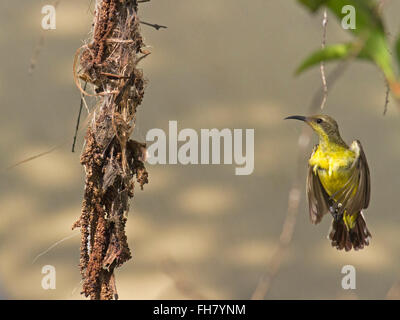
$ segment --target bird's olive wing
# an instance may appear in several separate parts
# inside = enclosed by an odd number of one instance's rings
[[[370,199],[370,174],[368,165],[367,160],[360,141],[357,140],[353,142],[351,147],[354,152],[356,152],[357,156],[355,163],[355,170],[354,174],[358,177],[358,185],[357,190],[353,198],[349,207],[349,212],[353,213],[361,211],[363,209],[368,207]]]
[[[322,185],[320,180],[318,174],[313,172],[313,167],[309,165],[308,169],[307,184],[307,193],[309,205],[309,209],[310,219],[313,224],[316,224],[320,222],[324,214],[329,213],[329,196]],[[318,146],[314,146],[313,153],[314,153],[317,147]]]
[[[349,179],[343,187],[332,196],[337,202],[341,204],[341,214],[346,210],[351,214],[355,214],[368,207],[370,199],[370,175],[367,160],[360,141],[356,140],[351,145],[350,149],[356,153],[356,158],[351,167],[352,173]]]

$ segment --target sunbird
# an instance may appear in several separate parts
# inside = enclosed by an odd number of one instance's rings
[[[308,199],[310,220],[314,224],[318,224],[326,213],[331,213],[333,220],[328,236],[332,246],[340,250],[344,249],[348,251],[352,249],[359,250],[369,245],[371,235],[366,225],[363,210],[368,207],[370,200],[370,173],[366,157],[361,144],[359,140],[353,141],[350,147],[341,138],[337,122],[332,117],[325,115],[307,116],[290,116],[284,119],[294,119],[306,122],[319,137],[319,144],[314,146],[311,157],[308,161],[308,171],[306,189]]]

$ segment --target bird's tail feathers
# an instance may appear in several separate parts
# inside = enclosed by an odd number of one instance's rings
[[[362,210],[357,216],[355,224],[353,228],[348,231],[343,219],[333,220],[330,232],[329,233],[328,238],[331,242],[332,246],[337,248],[339,250],[345,249],[346,252],[354,248],[354,250],[359,250],[364,248],[364,246],[368,246],[371,235],[366,225],[365,219]]]

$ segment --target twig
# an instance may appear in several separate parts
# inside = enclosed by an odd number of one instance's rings
[[[33,259],[32,264],[34,264],[39,258],[47,253],[55,247],[61,243],[74,237],[79,235],[79,233],[77,232],[73,233],[73,234],[63,238],[56,242],[48,248],[39,254]]]
[[[169,27],[162,25],[154,24],[142,21],[140,21],[140,23],[145,25],[150,26],[156,29],[157,30],[161,29],[162,28],[166,29]]]
[[[389,82],[385,81],[386,91],[385,97],[385,101],[383,115],[386,115],[388,107],[389,101],[390,88],[388,83]]]
[[[386,115],[388,107],[389,101],[390,87],[388,82],[386,78],[385,83],[386,90],[385,97],[385,102],[384,106],[383,115]],[[379,0],[378,7],[378,14],[381,15],[383,14],[383,8],[385,4],[386,1],[384,0]],[[389,36],[390,34],[389,32],[385,33]],[[390,55],[392,55],[392,54],[389,50]]]
[[[383,11],[383,8],[385,4],[386,0],[379,0],[378,7],[378,13],[381,15]]]
[[[179,269],[176,263],[172,259],[168,258],[163,261],[163,266],[166,274],[170,277],[174,284],[174,285],[182,294],[188,298],[198,300],[205,300],[208,298],[198,292],[193,283],[189,281],[187,276]]]
[[[10,170],[22,164],[26,163],[35,159],[43,156],[48,154],[61,147],[66,143],[64,141],[64,143],[57,145],[46,151],[30,157],[23,160],[17,162],[7,167],[5,170]]]
[[[68,141],[70,139],[64,139],[64,141],[59,144],[54,146],[50,148],[46,151],[40,153],[24,159],[13,164],[7,167],[0,170],[0,174],[1,173],[5,171],[10,170],[16,167],[36,159],[51,153],[59,148],[63,147]],[[82,127],[85,128],[89,122],[93,120],[96,110],[100,108],[100,105],[96,106],[98,107],[92,109],[86,118]],[[85,106],[88,110],[88,108],[84,99]]]
[[[79,128],[81,113],[83,107],[83,103],[84,99],[83,95],[81,94],[80,106],[78,114],[78,116],[76,124],[75,132],[73,140],[72,148],[72,152],[75,152],[75,146],[78,132]],[[86,90],[87,82],[85,82],[84,89],[82,90]]]
[[[396,281],[392,286],[387,293],[386,298],[387,299],[396,299],[396,300],[400,299],[400,281]]]
[[[321,76],[323,87],[323,93],[324,91],[323,98],[321,104],[321,110],[324,108],[327,100],[328,90],[325,74],[325,64],[323,60],[320,64],[320,68]],[[323,15],[323,19],[322,23],[323,29],[322,43],[321,45],[322,49],[324,49],[326,44],[326,35],[328,19],[327,16],[327,11],[325,8]]]

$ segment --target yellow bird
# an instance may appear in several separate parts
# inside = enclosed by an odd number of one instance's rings
[[[294,119],[306,122],[319,136],[319,144],[314,147],[311,157],[308,162],[307,191],[309,206],[310,219],[313,224],[319,223],[325,213],[330,212],[334,218],[328,237],[331,241],[332,246],[340,250],[344,249],[349,252],[352,248],[356,250],[361,249],[368,245],[371,235],[367,227],[362,210],[368,207],[370,199],[370,175],[366,157],[359,140],[353,141],[350,147],[344,142],[340,135],[337,123],[334,119],[326,115],[316,115],[311,117],[297,116],[291,116],[284,119]]]

